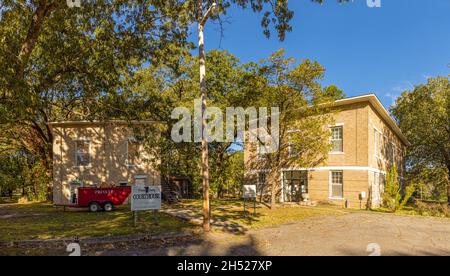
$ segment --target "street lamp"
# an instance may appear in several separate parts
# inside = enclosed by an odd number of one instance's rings
[[[205,14],[203,14],[203,0],[198,0],[198,36],[199,54],[200,76],[200,87],[202,106],[202,120],[201,133],[202,137],[201,144],[202,158],[201,156],[202,164],[202,176],[203,198],[203,228],[205,232],[210,232],[210,213],[209,190],[209,171],[208,142],[205,137],[204,132],[205,132],[207,123],[205,115],[207,105],[206,98],[206,81],[205,77],[206,73],[205,59],[204,38],[204,27],[210,16],[218,12],[218,6],[215,2],[211,5]]]

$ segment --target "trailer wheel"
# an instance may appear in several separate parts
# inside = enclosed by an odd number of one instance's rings
[[[97,212],[101,209],[100,205],[96,202],[91,202],[89,205],[89,211],[92,212]]]
[[[104,211],[109,212],[110,212],[114,209],[114,205],[110,202],[106,202],[103,207]]]

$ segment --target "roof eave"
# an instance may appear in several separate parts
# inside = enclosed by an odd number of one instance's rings
[[[392,129],[395,133],[406,146],[410,146],[411,144],[398,126],[387,110],[375,94],[368,94],[366,95],[358,96],[350,98],[335,101],[334,106],[338,106],[367,101],[371,103],[376,110]]]

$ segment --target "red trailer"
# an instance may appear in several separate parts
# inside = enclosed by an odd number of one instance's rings
[[[65,206],[68,207],[79,208],[88,207],[91,212],[96,212],[102,209],[108,212],[113,210],[115,206],[122,205],[126,200],[131,193],[131,186],[121,186],[119,187],[105,188],[101,188],[81,187],[77,188],[77,192],[72,194],[71,203],[73,204]]]

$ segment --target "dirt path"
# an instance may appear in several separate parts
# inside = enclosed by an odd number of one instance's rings
[[[249,231],[246,235],[237,235],[218,233],[214,233],[202,240],[192,240],[157,248],[146,248],[122,250],[115,250],[102,252],[103,255],[286,255],[290,256],[305,255],[368,255],[375,250],[379,249],[381,255],[450,255],[450,220],[446,219],[418,217],[371,213],[352,213],[342,216],[331,215],[311,218],[295,223],[253,231]]]

